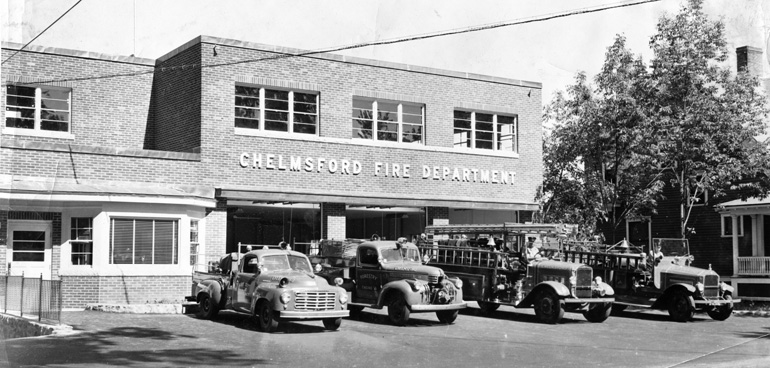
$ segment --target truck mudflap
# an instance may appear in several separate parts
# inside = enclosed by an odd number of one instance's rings
[[[577,304],[590,303],[614,303],[616,299],[612,298],[566,298],[562,299],[564,303],[573,303]]]
[[[416,312],[429,312],[447,310],[456,310],[463,309],[467,307],[467,302],[463,301],[464,302],[460,302],[449,304],[416,304],[410,306],[411,311]]]
[[[724,299],[699,300],[697,300],[697,299],[693,301],[697,307],[710,306],[715,306],[727,304],[740,303],[742,299],[732,299],[728,300]]]
[[[336,318],[349,317],[349,310],[335,310],[333,311],[314,311],[310,312],[304,311],[279,311],[279,318],[284,319],[317,319]]]

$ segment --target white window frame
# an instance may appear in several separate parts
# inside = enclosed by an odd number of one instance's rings
[[[45,85],[32,83],[28,84],[24,83],[8,83],[6,86],[6,110],[4,114],[3,127],[3,134],[16,135],[25,135],[47,137],[73,139],[71,132],[72,130],[72,88]],[[11,115],[16,112],[7,110],[9,106],[17,106],[8,104],[8,86],[14,86],[35,88],[34,119],[34,124],[33,128],[7,127],[7,120],[10,118],[16,117]],[[43,89],[62,91],[67,93],[67,110],[50,109],[57,111],[66,112],[68,117],[66,131],[48,130],[41,128],[42,118],[42,103],[43,99],[42,92]]]
[[[70,229],[69,227],[70,235],[70,263],[72,266],[79,267],[87,266],[92,267],[94,260],[94,246],[93,248],[94,240],[94,219],[91,217],[74,217],[70,217]],[[90,220],[91,238],[87,240],[79,239],[74,239],[72,235],[73,230],[78,229],[74,227],[73,222],[77,220],[82,220],[85,219]],[[82,254],[90,255],[90,263],[78,264],[72,263],[73,256]],[[75,252],[73,244],[91,244],[91,252]]]
[[[371,103],[372,117],[372,138],[352,137],[351,139],[392,143],[406,144],[410,145],[414,144],[425,145],[425,104],[399,101],[358,96],[353,96],[351,103],[351,112],[354,108],[353,101],[358,100]],[[378,134],[379,123],[378,118],[379,102],[397,104],[397,121],[386,121],[389,123],[396,123],[398,128],[396,141],[386,140],[380,140]],[[414,125],[413,123],[405,122],[403,118],[403,108],[405,104],[411,106],[420,107],[421,113],[421,136],[419,141],[409,142],[403,142],[404,125]],[[358,118],[351,116],[351,130],[353,121]]]
[[[196,267],[200,261],[201,249],[201,235],[202,220],[197,218],[190,218],[190,225],[189,229],[190,235],[189,241],[190,247],[190,266]],[[193,241],[193,224],[195,224],[195,234],[198,241]]]
[[[181,218],[149,217],[120,217],[117,216],[109,218],[109,239],[108,264],[111,265],[126,266],[124,265],[135,266],[139,265],[144,266],[178,266],[182,264],[181,239],[181,233],[182,229],[181,224]],[[174,224],[176,249],[172,248],[171,255],[172,263],[155,263],[155,254],[156,256],[155,244],[156,228],[155,221],[170,221]],[[131,263],[114,263],[115,254],[114,245],[115,236],[114,225],[114,220],[130,220],[134,221],[133,226],[132,242],[131,251]],[[153,220],[152,258],[150,263],[136,263],[136,220]]]
[[[720,224],[721,230],[721,237],[725,238],[729,238],[733,236],[732,234],[726,234],[726,230],[725,221],[727,218],[732,224],[732,215],[722,215]],[[744,230],[743,232],[744,224],[743,215],[737,215],[738,219],[738,237],[744,237]]]
[[[456,149],[465,150],[469,149],[476,150],[506,152],[510,152],[515,154],[519,154],[519,119],[518,114],[497,113],[493,112],[471,110],[465,109],[456,109],[453,110],[452,128],[453,130],[453,148]],[[492,149],[478,148],[476,146],[477,141],[476,136],[476,114],[478,113],[492,115],[493,135],[493,145]],[[454,138],[454,131],[456,128],[454,122],[455,118],[454,113],[459,111],[460,112],[470,113],[471,115],[470,121],[471,127],[469,131],[470,135],[470,140],[471,146],[459,145]],[[513,150],[503,150],[498,148],[502,141],[498,139],[498,135],[502,133],[499,130],[498,116],[502,116],[509,117],[514,119],[513,146]]]
[[[235,114],[235,109],[244,106],[240,106],[235,103],[236,98],[239,96],[233,92],[233,123],[237,132],[259,131],[269,134],[275,134],[309,136],[319,136],[320,132],[320,93],[316,91],[310,91],[295,89],[290,89],[267,86],[254,85],[246,83],[236,83],[233,87],[241,87],[259,89],[259,111],[258,128],[240,127],[235,126],[235,119],[238,118]],[[284,91],[288,93],[288,114],[287,131],[265,130],[265,102],[266,90]],[[302,112],[297,112],[297,114],[308,115],[315,115],[315,134],[294,132],[294,118],[295,114],[294,107],[294,93],[314,95],[315,99],[316,110],[315,114],[309,114]]]
[[[703,194],[702,192],[700,196],[702,196],[703,201],[699,202],[691,202],[693,207],[698,207],[706,205],[708,202],[708,189],[704,189]],[[691,197],[689,187],[687,192],[688,200],[689,201],[691,201],[692,195]]]

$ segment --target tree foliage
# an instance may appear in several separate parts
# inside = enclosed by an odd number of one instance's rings
[[[544,119],[555,126],[544,139],[545,176],[540,197],[543,220],[577,222],[590,231],[601,221],[617,226],[626,219],[654,212],[666,185],[679,189],[681,204],[681,230],[684,237],[689,214],[698,197],[707,190],[710,196],[724,195],[728,189],[739,189],[742,196],[767,195],[769,185],[766,175],[770,160],[767,147],[753,139],[765,133],[765,120],[768,114],[766,97],[759,92],[757,80],[743,71],[735,75],[724,64],[728,54],[722,22],[710,20],[702,10],[702,0],[690,0],[675,16],[662,16],[649,43],[654,56],[648,65],[626,48],[624,36],[618,36],[607,50],[604,63],[591,86],[583,73],[578,74],[574,85],[568,87],[566,93],[558,93],[545,109]]]

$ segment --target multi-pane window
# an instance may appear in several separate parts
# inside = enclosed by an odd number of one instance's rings
[[[13,248],[12,261],[17,262],[45,262],[45,253],[46,235],[45,231],[28,231],[13,231]]]
[[[93,259],[93,225],[92,218],[71,218],[71,235],[70,239],[71,251],[71,261],[73,265],[92,265]]]
[[[352,138],[408,143],[423,143],[424,117],[424,106],[419,104],[368,99],[355,97],[353,101],[352,118]]]
[[[318,134],[318,110],[319,98],[317,94],[283,90],[278,90],[265,88],[235,85],[235,127],[269,131],[286,132],[306,134]]]
[[[723,237],[732,237],[734,231],[733,227],[732,216],[728,215],[722,215],[721,220],[722,218],[721,235]],[[743,237],[743,216],[737,216],[737,220],[738,226],[737,232],[739,237]]]
[[[5,120],[7,128],[25,129],[46,131],[65,132],[70,132],[70,122],[71,90],[64,88],[45,86],[21,85],[7,84]]]
[[[190,265],[197,265],[197,258],[199,250],[199,220],[191,220],[190,225]]]
[[[515,115],[507,115],[455,110],[454,115],[454,147],[470,148],[512,152],[518,152],[518,117]]]
[[[115,264],[178,264],[178,220],[137,219],[112,219],[110,235],[110,263]]]

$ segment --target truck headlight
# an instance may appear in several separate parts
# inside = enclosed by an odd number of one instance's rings
[[[338,277],[334,279],[334,282],[337,286],[341,286],[343,283],[343,279],[339,277]]]
[[[455,278],[453,281],[453,283],[457,289],[462,289],[463,285],[463,283],[461,279],[459,278]]]
[[[346,304],[348,300],[348,298],[347,293],[340,293],[339,300],[341,304]]]
[[[322,267],[320,263],[315,265],[314,269],[316,273],[321,272],[323,268]]]
[[[419,281],[415,281],[411,286],[412,286],[413,291],[418,292],[424,292],[425,290],[425,285],[423,282]]]
[[[570,286],[576,286],[577,284],[577,279],[576,275],[572,275],[571,277],[570,275],[569,282]]]
[[[700,293],[703,293],[704,291],[704,284],[700,282],[697,282],[695,285],[696,290]]]
[[[280,297],[280,301],[284,304],[288,304],[291,300],[291,295],[287,292],[283,292]]]

